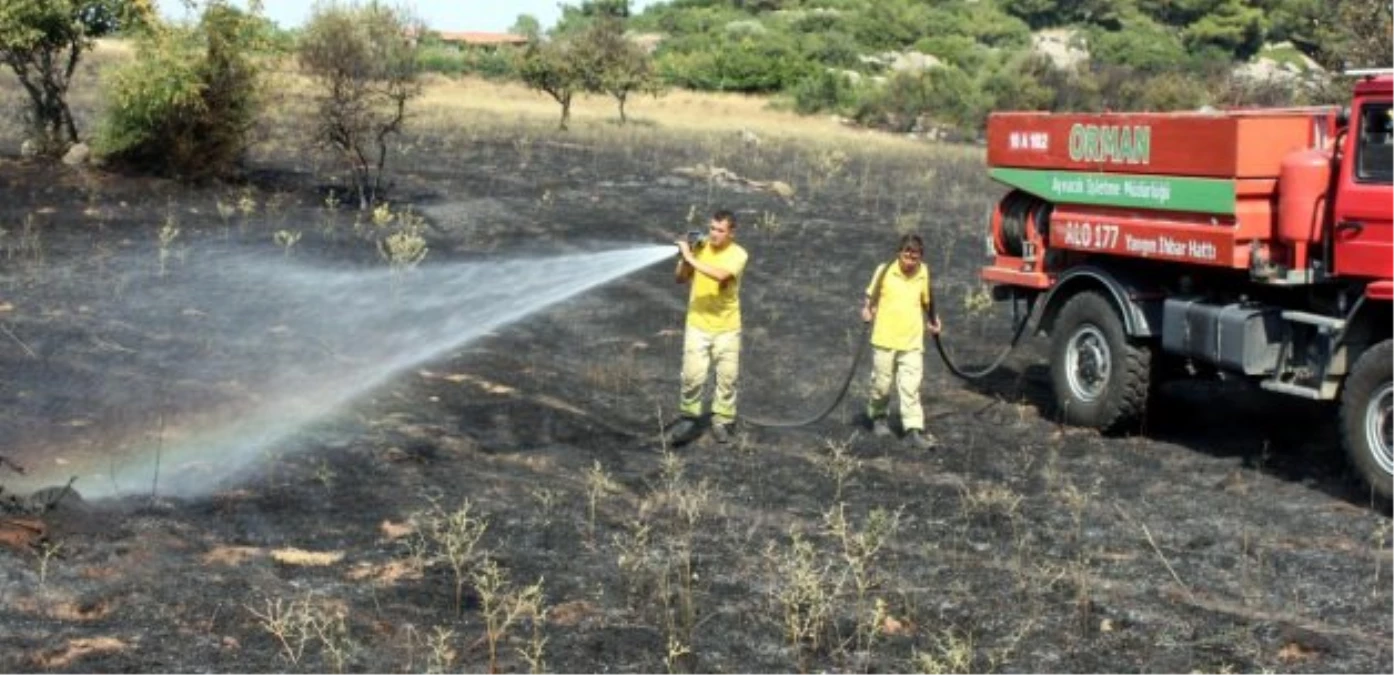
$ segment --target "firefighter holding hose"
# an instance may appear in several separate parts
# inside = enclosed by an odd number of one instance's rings
[[[917,449],[930,450],[939,445],[934,436],[926,430],[920,391],[924,369],[924,336],[926,330],[936,335],[942,330],[942,325],[933,306],[928,266],[923,261],[924,244],[917,234],[906,234],[900,241],[896,261],[879,265],[869,284],[861,311],[863,322],[874,322],[870,340],[874,351],[870,396],[865,413],[876,436],[889,436],[891,432],[887,419],[892,383],[896,389],[901,420],[907,442]]]
[[[680,419],[666,431],[668,442],[680,444],[694,440],[702,410],[706,380],[713,365],[715,370],[715,390],[711,404],[711,434],[718,443],[726,443],[730,440],[736,415],[737,389],[741,343],[740,283],[748,258],[746,250],[735,242],[736,218],[729,210],[717,210],[712,217],[705,237],[693,241],[683,238],[676,241],[681,256],[675,271],[676,283],[691,285],[685,329],[681,377]]]

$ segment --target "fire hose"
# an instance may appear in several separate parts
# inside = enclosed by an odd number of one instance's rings
[[[1026,308],[1024,314],[1021,310],[1020,298],[1013,296],[1012,301],[1012,312],[1015,325],[1012,336],[1007,347],[986,367],[976,370],[965,370],[954,362],[943,345],[940,334],[935,334],[933,338],[936,350],[950,373],[964,380],[978,380],[986,377],[1000,368],[1017,346],[1024,335],[1034,312],[1036,297],[1033,293],[1025,299]]]
[[[975,370],[967,370],[955,363],[944,346],[941,336],[936,332],[933,337],[936,350],[950,373],[964,380],[975,380],[984,378],[999,369],[1017,346],[1024,335],[1034,311],[1036,297],[1033,293],[1025,298],[1025,312],[1021,312],[1021,297],[1012,296],[1013,333],[1008,345],[988,366]],[[835,395],[829,403],[812,415],[799,419],[779,420],[749,415],[742,416],[742,422],[754,427],[780,429],[810,426],[826,418],[843,402],[865,356],[873,323],[868,321],[864,326],[850,365]],[[873,284],[872,298],[878,298],[885,274],[896,262],[892,261],[883,266]],[[694,246],[701,246],[706,237],[699,231],[688,232],[689,242]]]
[[[858,345],[851,364],[836,394],[831,402],[817,413],[807,418],[791,420],[774,420],[753,416],[742,416],[742,421],[752,426],[764,428],[794,428],[812,425],[822,420],[832,413],[844,399],[866,353],[869,342],[871,323],[867,322],[858,341]]]
[[[1034,313],[1036,295],[1025,297],[1025,312],[1021,307],[1022,298],[1012,297],[1013,333],[1008,345],[991,363],[980,369],[968,370],[954,362],[944,346],[940,333],[934,334],[933,339],[937,353],[950,373],[963,380],[978,380],[986,377],[1000,368],[1019,344]],[[864,357],[869,340],[872,323],[866,322],[851,364],[836,394],[830,403],[813,415],[802,419],[776,420],[754,416],[743,416],[742,420],[751,426],[763,428],[793,428],[809,426],[822,420],[832,413],[844,399]],[[879,277],[876,284],[879,290],[880,281]]]

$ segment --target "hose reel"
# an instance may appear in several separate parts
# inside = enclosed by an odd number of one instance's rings
[[[1033,195],[1015,189],[1003,198],[998,208],[998,233],[997,240],[999,253],[1014,257],[1026,257],[1029,251],[1028,244],[1034,237],[1029,225],[1034,225],[1034,232],[1042,242],[1049,239],[1049,222],[1053,205]]]

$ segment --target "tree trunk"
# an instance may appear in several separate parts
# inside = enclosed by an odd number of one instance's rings
[[[618,100],[618,106],[620,118],[620,124],[623,125],[627,123],[627,119],[625,107],[627,100],[627,92],[615,95]]]
[[[571,102],[571,96],[567,94],[561,102],[562,110],[560,122],[559,126],[559,130],[564,131],[568,130],[568,126]]]

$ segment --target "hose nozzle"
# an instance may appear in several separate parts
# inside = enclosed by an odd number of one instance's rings
[[[691,248],[695,249],[699,249],[704,246],[707,240],[707,234],[700,230],[692,230],[687,233],[687,240]]]

